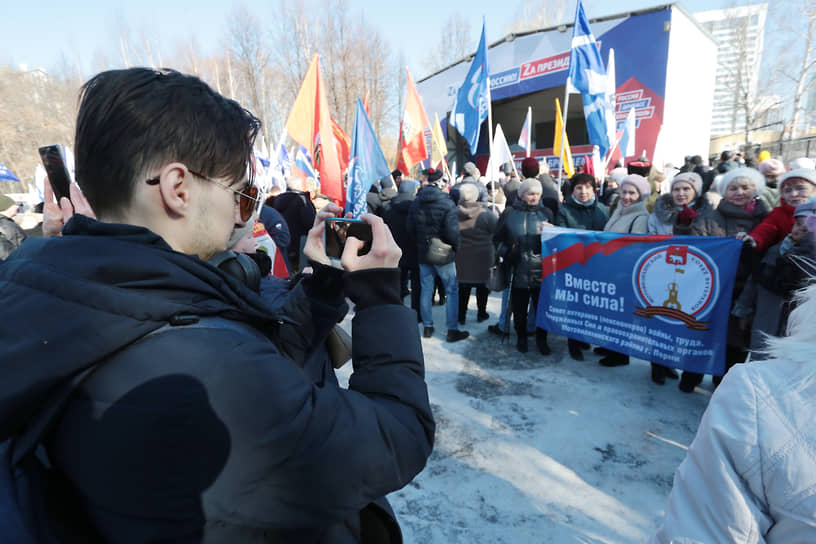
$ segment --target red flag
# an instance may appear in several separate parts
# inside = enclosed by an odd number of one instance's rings
[[[370,117],[369,105],[368,104],[369,93],[367,90],[363,100],[363,105],[367,115]]]
[[[342,182],[340,163],[336,145],[322,145],[322,142],[334,142],[334,134],[324,82],[320,73],[319,56],[315,55],[294,104],[286,123],[286,131],[292,139],[312,151],[312,157],[316,168],[320,175],[321,193],[329,197],[341,206],[346,202]]]
[[[425,132],[431,126],[417,91],[411,78],[410,73],[406,66],[407,80],[407,89],[405,105],[400,126],[400,135],[398,147],[398,167],[407,175],[410,168],[419,162],[428,158],[428,151],[425,140]]]
[[[331,119],[334,142],[336,147],[340,166],[340,171],[344,172],[348,166],[350,155],[350,150],[351,142],[349,137],[344,132],[337,122],[333,118]]]

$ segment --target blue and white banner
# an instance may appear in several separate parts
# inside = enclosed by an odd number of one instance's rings
[[[726,333],[735,273],[742,243],[733,238],[715,237],[656,235],[630,235],[547,227],[542,231],[542,283],[536,320],[537,326],[564,336],[668,366],[705,374],[722,375],[724,371]]]
[[[475,155],[478,144],[481,125],[488,116],[488,69],[485,30],[484,22],[480,41],[469,71],[457,93],[450,117],[451,123],[468,143],[471,154]]]
[[[361,100],[358,97],[354,121],[348,170],[348,180],[346,196],[346,212],[351,212],[354,219],[358,218],[367,211],[366,195],[375,181],[390,174],[390,170],[381,148]]]
[[[20,181],[4,164],[0,163],[0,181],[18,182]]]

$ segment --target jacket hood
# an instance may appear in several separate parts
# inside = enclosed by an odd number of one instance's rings
[[[457,207],[457,211],[459,220],[462,221],[468,219],[473,219],[485,210],[485,208],[481,203],[475,202],[461,202]]]
[[[0,333],[0,440],[19,429],[52,393],[54,385],[110,355],[180,315],[210,316],[217,315],[260,323],[272,320],[274,310],[263,302],[260,297],[236,280],[196,257],[173,251],[161,237],[142,227],[98,222],[76,214],[64,228],[62,237],[30,239],[0,266],[0,302],[8,317]]]

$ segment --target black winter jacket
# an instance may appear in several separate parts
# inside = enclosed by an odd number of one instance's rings
[[[425,256],[428,250],[430,237],[437,237],[457,250],[460,245],[457,208],[452,199],[445,192],[433,185],[429,185],[420,189],[409,211],[408,230],[416,241],[417,251],[417,259],[419,264],[429,264]]]
[[[77,392],[47,444],[50,458],[79,491],[82,505],[107,542],[258,542],[360,542],[363,511],[389,519],[384,495],[403,486],[422,469],[431,450],[434,428],[424,377],[423,357],[412,311],[399,304],[397,271],[361,271],[344,276],[318,265],[314,276],[295,283],[271,280],[261,297],[211,265],[172,250],[161,238],[144,228],[102,223],[77,215],[65,226],[63,238],[32,239],[0,266],[0,304],[15,317],[0,330],[0,440],[19,430],[50,395],[55,384],[99,361],[106,361]],[[329,329],[346,312],[343,295],[359,299],[352,327],[354,369],[348,390],[340,388],[320,346]],[[175,316],[219,316],[229,321],[250,323],[255,332],[249,335],[218,328],[185,328],[139,338],[173,320]],[[371,286],[393,285],[394,297],[373,296]],[[392,325],[404,332],[394,336]]]
[[[402,250],[402,255],[399,264],[400,267],[409,268],[413,268],[417,266],[417,247],[415,239],[408,229],[408,219],[411,206],[415,199],[415,195],[407,193],[400,193],[391,199],[383,214],[384,221],[389,227],[396,242]]]
[[[539,205],[532,206],[525,203],[521,200],[516,200],[511,207],[505,211],[500,218],[493,241],[497,247],[497,254],[507,259],[511,264],[513,271],[513,278],[512,287],[517,288],[537,288],[541,283],[542,265],[540,224],[544,221],[552,222],[552,213],[550,209]]]
[[[602,231],[609,218],[609,211],[607,207],[596,199],[590,206],[584,206],[576,202],[572,196],[568,196],[560,207],[556,219],[556,224],[559,226],[578,229]]]

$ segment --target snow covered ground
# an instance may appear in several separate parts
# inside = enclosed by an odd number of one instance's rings
[[[406,544],[491,543],[617,543],[644,542],[660,525],[674,473],[693,438],[712,391],[710,377],[692,394],[681,393],[672,379],[662,387],[651,383],[649,363],[636,360],[626,367],[609,368],[598,366],[599,356],[585,350],[585,362],[576,362],[568,356],[565,338],[550,335],[551,356],[540,356],[531,337],[529,354],[516,352],[514,335],[504,343],[486,330],[498,314],[501,298],[492,294],[487,307],[492,319],[476,324],[475,300],[472,296],[466,326],[472,337],[454,344],[445,343],[444,308],[434,306],[435,337],[422,340],[431,401],[437,423],[435,449],[424,471],[406,487],[388,497],[401,523]]]

